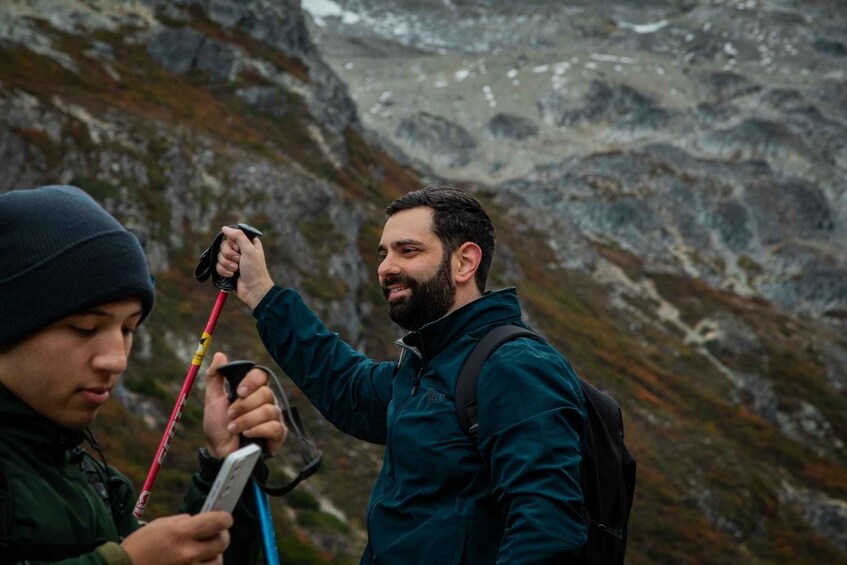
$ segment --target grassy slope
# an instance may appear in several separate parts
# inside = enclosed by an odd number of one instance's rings
[[[631,531],[631,563],[834,562],[845,559],[834,547],[810,531],[796,511],[780,503],[777,489],[784,477],[841,498],[847,497],[846,461],[822,457],[787,439],[742,403],[731,400],[732,387],[725,377],[687,346],[676,330],[659,325],[630,330],[630,319],[609,306],[606,292],[581,274],[546,268],[544,235],[510,227],[505,214],[491,204],[505,246],[517,251],[530,249],[533,253],[515,253],[521,270],[520,293],[534,322],[566,354],[581,374],[611,391],[624,409],[629,444],[639,464],[639,480]],[[88,109],[93,115],[118,114],[138,136],[153,139],[146,154],[136,155],[147,165],[150,185],[131,187],[154,224],[154,236],[165,240],[167,224],[159,195],[165,175],[157,158],[163,149],[155,143],[161,123],[191,139],[191,132],[200,132],[223,148],[231,144],[283,166],[292,161],[339,185],[350,199],[367,199],[381,205],[419,182],[416,176],[363,142],[354,131],[346,135],[352,165],[345,171],[335,172],[306,133],[308,113],[298,110],[282,120],[256,114],[232,95],[236,85],[210,86],[203,76],[175,77],[152,62],[141,47],[122,43],[122,33],[97,33],[97,39],[112,44],[121,81],[113,80],[100,66],[81,55],[91,38],[55,36],[80,67],[79,75],[71,73],[45,58],[22,49],[8,51],[0,72],[3,90],[22,89],[50,106],[53,96]],[[765,304],[717,292],[693,280],[644,272],[638,259],[610,250],[608,255],[634,279],[652,275],[662,296],[674,303],[691,323],[720,309],[735,313],[756,330],[770,359],[769,373],[785,407],[807,398],[821,409],[839,437],[847,437],[845,399],[828,394],[821,367],[809,345],[825,328],[775,312]],[[200,335],[216,292],[199,286],[189,277],[198,251],[209,242],[186,235],[184,248],[170,250],[171,270],[159,274],[159,306],[145,329],[153,341],[153,360],[136,360],[127,380],[131,388],[151,393],[167,415],[189,363],[172,352],[164,338],[166,330],[189,341]],[[306,417],[308,429],[326,453],[324,470],[312,481],[361,528],[369,488],[380,459],[380,450],[346,438],[312,415]],[[140,486],[160,436],[114,402],[96,423],[108,457]],[[345,530],[315,511],[313,500],[305,495],[285,502],[301,510],[297,519],[274,504],[276,525],[286,563],[355,562],[355,549],[335,555],[319,550],[305,535],[307,529],[336,532]],[[200,444],[200,393],[195,390],[147,511],[150,518],[175,511],[194,462],[193,446]],[[229,304],[212,346],[268,363],[253,333],[251,317],[239,304]],[[361,300],[376,304],[371,319],[365,320],[368,349],[377,356],[394,357],[393,340],[375,284],[363,289]],[[39,131],[18,131],[45,159],[45,176],[50,177],[69,148],[54,144]],[[243,35],[222,31],[198,14],[192,26],[269,58],[272,54]],[[372,273],[376,270],[372,250],[379,236],[381,217],[368,218],[360,237],[360,250]],[[101,149],[90,141],[85,127],[71,120],[63,142],[92,158]],[[74,180],[101,198],[117,195],[119,188],[91,177]],[[305,79],[301,63],[273,54],[276,66]],[[761,371],[747,360],[727,360],[740,370]],[[308,404],[295,390],[290,392],[296,405]],[[512,284],[499,276],[495,282]]]

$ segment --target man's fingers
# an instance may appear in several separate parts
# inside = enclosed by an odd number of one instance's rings
[[[222,563],[222,554],[228,546],[230,541],[230,535],[228,530],[224,529],[210,537],[202,539],[198,550],[197,561],[216,563],[219,557]]]
[[[215,352],[213,356],[212,360],[207,370],[207,376],[214,376],[217,371],[218,367],[226,364],[228,360],[225,354],[221,352]]]
[[[233,251],[228,241],[224,241],[218,254],[217,258],[216,269],[221,276],[230,277],[232,276],[238,271],[240,258],[240,254]]]
[[[233,523],[233,517],[227,512],[216,511],[197,514],[198,515],[181,514],[155,519],[132,533],[121,542],[122,547],[133,563],[160,563],[164,565],[172,565],[207,562],[213,563],[228,547],[230,540],[229,529]]]
[[[228,227],[223,225],[222,230],[225,236],[225,240],[222,243],[221,248],[222,250],[227,249],[233,254],[239,254],[241,250],[239,243],[239,236],[247,237],[242,230]],[[232,259],[231,255],[229,258]]]
[[[214,537],[222,532],[226,532],[233,524],[233,516],[227,512],[221,511],[213,511],[198,514],[187,518],[189,523],[185,524],[188,529],[187,533],[192,539],[199,540],[206,540]]]
[[[230,433],[243,433],[249,437],[257,437],[254,428],[269,423],[282,425],[282,413],[279,407],[274,404],[262,404],[260,406],[231,419],[229,429]]]
[[[211,363],[206,371],[206,393],[214,398],[225,394],[224,383],[224,379],[223,375],[219,373],[217,369],[228,362],[226,355],[220,352],[215,352],[212,359]]]
[[[262,424],[255,426],[244,432],[244,436],[253,439],[259,439],[266,440],[265,448],[268,453],[275,453],[284,442],[288,434],[288,428],[280,421],[269,421]]]
[[[247,414],[263,406],[276,406],[276,398],[269,386],[264,386],[250,393],[249,396],[242,398],[240,397],[230,405],[228,412],[230,419],[235,419],[245,414]],[[242,387],[239,386],[239,392]]]
[[[258,368],[252,368],[245,376],[238,385],[236,392],[239,398],[246,399],[263,388],[267,388],[272,398],[273,394],[268,387],[270,377],[266,370]],[[267,402],[272,399],[264,396],[263,401]]]
[[[230,540],[229,529],[233,524],[233,516],[227,512],[215,511],[191,516],[190,535],[195,541],[195,560],[201,562],[209,561],[213,563],[228,547]]]
[[[240,254],[245,245],[250,243],[250,238],[240,229],[229,228],[225,225],[222,229],[227,241],[229,244],[228,246],[234,254]]]
[[[243,233],[239,230],[233,230],[225,227],[222,232],[227,236],[221,244],[216,260],[216,271],[222,276],[227,277],[231,277],[239,270],[240,254],[240,248],[237,242],[233,239],[236,235]]]

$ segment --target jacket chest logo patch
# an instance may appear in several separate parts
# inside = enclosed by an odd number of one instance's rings
[[[446,394],[433,391],[428,391],[426,397],[426,402],[433,402],[442,401],[446,399]]]

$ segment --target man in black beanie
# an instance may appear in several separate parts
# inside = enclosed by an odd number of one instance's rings
[[[153,308],[155,294],[145,256],[138,239],[83,191],[66,185],[0,193],[0,444],[0,563],[37,562],[136,564],[221,563],[231,537],[243,547],[229,547],[239,563],[249,563],[258,554],[259,540],[256,520],[247,504],[241,503],[232,516],[222,511],[161,517],[143,526],[133,515],[134,499],[127,477],[81,450],[82,439],[92,439],[87,427],[108,400],[127,364],[135,330]],[[193,476],[183,509],[196,512],[208,492],[222,458],[239,447],[239,435],[262,440],[271,454],[280,448],[286,432],[265,372],[255,369],[246,376],[230,417],[222,377],[216,370],[227,358],[218,352],[207,372],[204,429],[207,444],[201,458],[201,472]]]

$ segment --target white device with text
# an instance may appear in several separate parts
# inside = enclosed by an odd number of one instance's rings
[[[261,448],[256,444],[250,444],[237,450],[226,457],[220,469],[202,508],[201,512],[220,510],[226,511],[231,513],[234,509],[253,470],[261,454]]]

